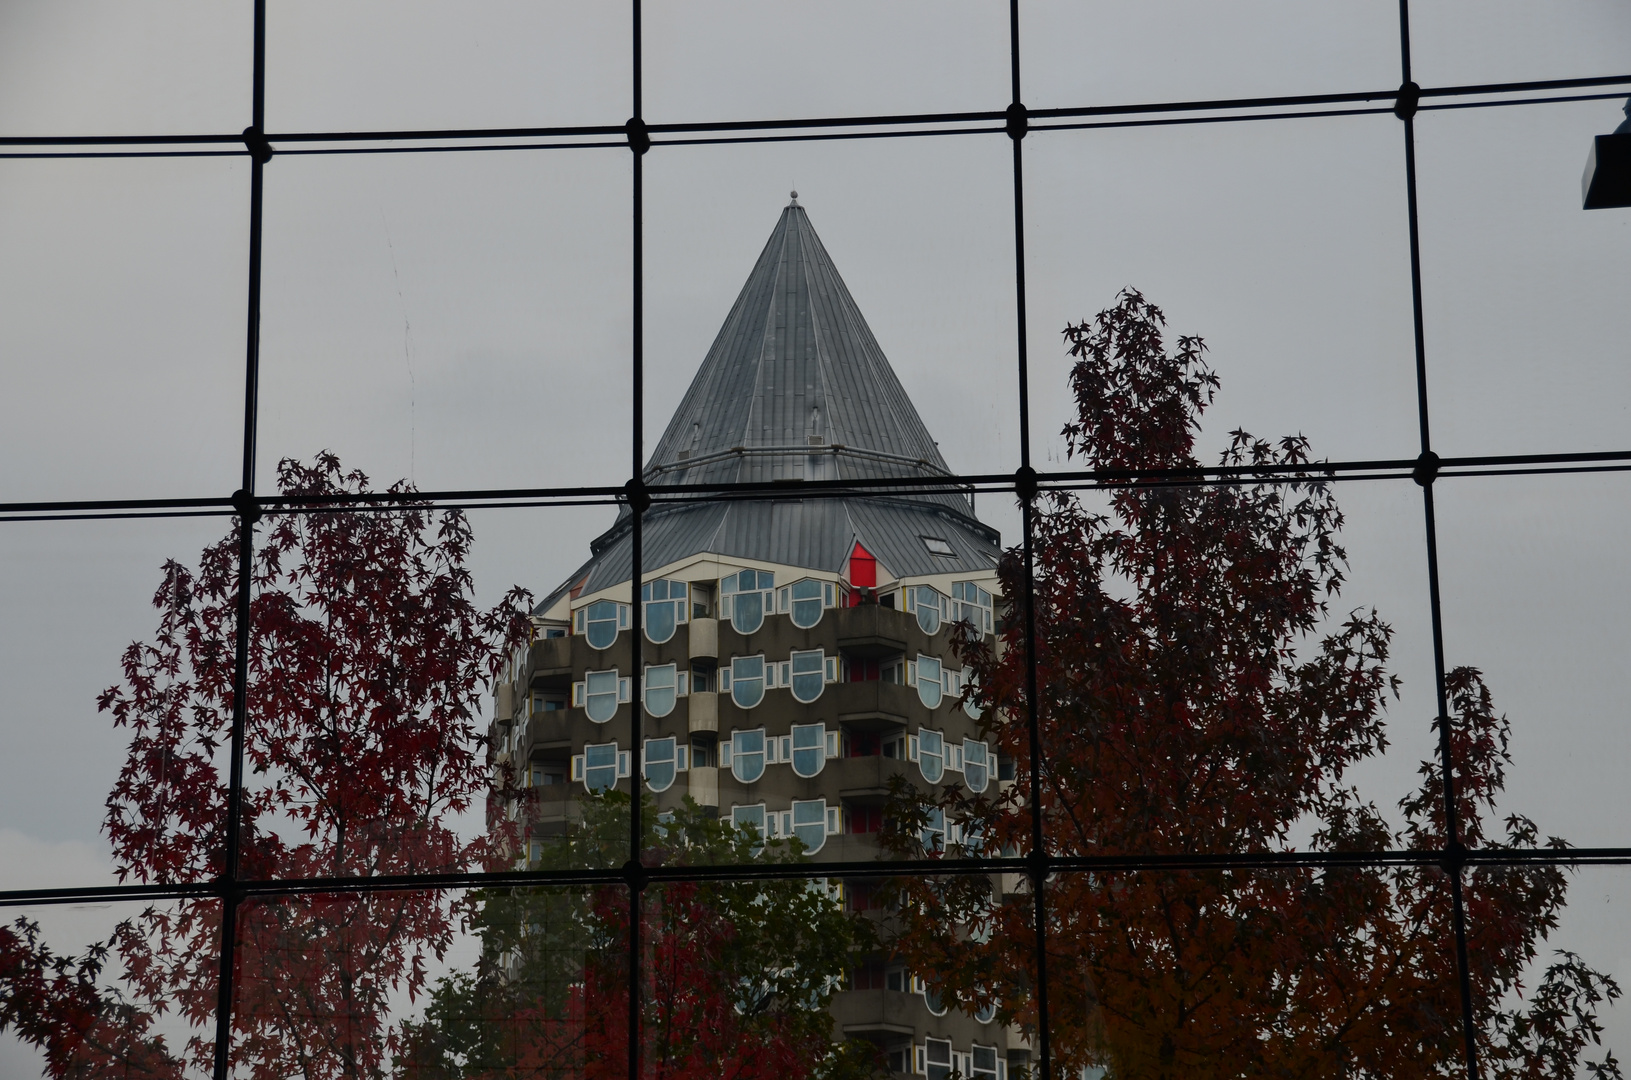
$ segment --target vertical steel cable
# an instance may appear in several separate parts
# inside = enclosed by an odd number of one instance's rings
[[[628,1080],[639,1080],[641,1073],[642,937],[641,928],[644,875],[642,859],[642,745],[643,607],[641,596],[643,573],[643,515],[648,504],[642,476],[643,450],[643,158],[650,144],[642,116],[642,73],[641,0],[631,0],[632,114],[627,126],[632,162],[631,475],[628,485],[628,501],[631,513],[631,607],[629,653],[631,658],[630,731],[630,825],[628,857],[625,868],[629,913],[628,952]]]
[[[213,1073],[215,1080],[226,1080],[231,1043],[234,984],[236,917],[240,900],[236,884],[240,851],[243,796],[243,763],[247,714],[247,689],[255,522],[260,515],[255,493],[264,168],[271,155],[265,139],[265,0],[255,0],[253,15],[252,123],[243,135],[250,157],[250,186],[245,381],[241,487],[233,496],[239,530],[232,716],[229,744],[229,775],[220,881],[221,914],[218,987]]]
[[[1044,1080],[1052,1078],[1047,957],[1047,915],[1045,889],[1048,867],[1041,798],[1042,760],[1038,698],[1033,531],[1037,479],[1031,463],[1024,227],[1023,139],[1028,131],[1028,115],[1022,100],[1019,0],[1009,0],[1011,95],[1005,126],[1012,146],[1016,309],[1016,361],[1019,401],[1020,468],[1016,472],[1015,484],[1022,512],[1022,557],[1027,719],[1029,746],[1029,794],[1031,835],[1030,876],[1032,892],[1036,982],[1038,1075]]]
[[[1407,0],[1399,0],[1401,84],[1395,107],[1396,116],[1403,122],[1414,341],[1420,448],[1414,479],[1422,488],[1442,792],[1445,820],[1446,850],[1443,864],[1450,881],[1455,952],[1468,1080],[1478,1080],[1479,1069],[1463,889],[1465,850],[1459,835],[1453,754],[1446,683],[1435,508],[1433,484],[1438,472],[1438,457],[1431,449],[1422,291],[1414,123],[1420,91],[1412,76],[1409,9]]]

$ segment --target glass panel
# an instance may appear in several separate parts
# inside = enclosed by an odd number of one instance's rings
[[[627,1045],[629,896],[620,885],[589,888],[496,889],[470,893],[418,891],[294,897],[251,901],[239,910],[233,1063],[238,1075],[378,1075],[388,1066],[421,1076],[456,1075],[474,1067],[497,1075],[536,1074],[579,1075]]]
[[[1410,846],[1410,820],[1396,808],[1421,790],[1420,764],[1437,754],[1432,632],[1428,599],[1421,490],[1408,480],[1334,483],[1324,490],[1291,487],[1168,489],[1160,496],[1084,497],[1078,513],[1105,517],[1085,533],[1048,511],[1039,515],[1037,555],[1041,723],[1049,765],[1048,800],[1060,799],[1052,850],[1073,853],[1329,849],[1363,821],[1376,825],[1378,846]],[[961,718],[948,736],[987,740],[1021,792],[1029,790],[1030,752],[1023,709],[988,709],[982,729]],[[1023,629],[1011,620],[996,664],[969,658],[977,672],[976,702],[1024,701]],[[1195,771],[1239,778],[1226,789],[1194,785]],[[1114,567],[1087,554],[1090,545],[1116,552]],[[1102,639],[1079,631],[1085,625],[1117,627]],[[1322,549],[1345,556],[1321,568]],[[1186,630],[1173,638],[1168,620],[1181,618]],[[1252,790],[1250,801],[1227,793]]]
[[[113,884],[120,868],[134,884],[206,881],[218,875],[220,823],[229,768],[223,748],[229,734],[237,550],[230,517],[112,521],[28,521],[0,523],[0,812],[0,890]]]
[[[654,885],[644,893],[649,922],[643,936],[658,959],[645,983],[644,1060],[665,1064],[651,1075],[742,1077],[761,1075],[767,1061],[784,1062],[777,1075],[808,1075],[821,1063],[844,1070],[837,1075],[870,1076],[878,1054],[865,1038],[840,1033],[860,1023],[874,1029],[884,1016],[840,990],[855,953],[873,940],[865,916],[845,910],[840,888],[814,879],[775,881],[708,881]],[[768,843],[757,856],[743,837],[730,857],[712,858],[705,845],[694,845],[684,857],[711,861],[794,862],[785,844]]]
[[[221,928],[219,900],[103,901],[0,909],[0,996],[7,1028],[0,1036],[0,1074],[9,1077],[95,1077],[154,1076],[200,1078],[209,1076],[215,1036]]]
[[[1622,300],[1631,288],[1631,272],[1615,239],[1631,222],[1631,209],[1582,210],[1581,178],[1595,136],[1613,131],[1625,118],[1621,100],[1423,114],[1417,123],[1425,330],[1434,449],[1443,456],[1625,450],[1624,399],[1631,394],[1631,372],[1620,360],[1631,329],[1631,313]],[[1526,153],[1506,162],[1508,149],[1522,144]]]
[[[731,766],[733,775],[740,783],[754,783],[763,776],[765,767],[765,733],[763,729],[733,732]]]
[[[1098,0],[1036,0],[1021,11],[1024,100],[1029,107],[1060,107],[1389,89],[1400,83],[1397,8],[1371,4],[1305,5],[1293,0],[1251,0],[1219,7],[1200,0],[1163,0],[1129,5]]]
[[[1247,1057],[1271,1075],[1315,1075],[1347,1069],[1366,1076],[1408,1076],[1426,1064],[1444,1075],[1464,1071],[1460,1001],[1448,886],[1437,866],[1256,871],[1242,870],[1055,875],[1048,881],[1046,901],[1051,1049],[1058,1076],[1186,1075]],[[933,906],[898,939],[898,959],[965,1027],[929,1028],[930,1037],[951,1036],[957,1054],[979,1045],[999,1045],[1011,1075],[1034,1060],[1034,1043],[1018,1035],[1035,1024],[1034,899],[1022,875],[901,880],[900,910]],[[994,1007],[994,1025],[969,1032]]]
[[[765,662],[762,656],[732,658],[731,664],[731,698],[738,707],[746,709],[755,707],[763,700],[765,691]],[[738,594],[737,601],[739,606],[745,594]]]
[[[83,3],[8,4],[0,41],[0,130],[7,135],[143,135],[161,133],[237,132],[249,123],[252,11],[199,0],[187,0],[155,9]],[[241,190],[235,208],[241,219],[244,212]],[[242,292],[239,288],[238,319],[242,321]],[[10,198],[0,198],[0,206],[16,206]]]
[[[5,392],[0,397],[0,501],[226,497],[241,483],[248,166],[246,159],[48,160],[0,160],[0,356],[6,357]],[[8,6],[0,53],[13,54],[22,48],[12,23],[44,17],[48,4],[31,16]],[[0,85],[16,73],[0,57]]]
[[[1130,285],[1166,315],[1165,355],[1176,356],[1181,335],[1198,335],[1209,348],[1202,358],[1221,383],[1192,451],[1200,464],[1217,464],[1238,428],[1270,441],[1298,433],[1309,436],[1314,460],[1414,458],[1419,450],[1401,123],[1391,115],[1331,119],[1050,133],[1026,139],[1026,220],[1049,222],[1026,236],[1029,348],[1037,373],[1030,382],[1034,460],[1088,469],[1088,458],[1069,455],[1063,428],[1080,420],[1069,377],[1074,364],[1060,330],[1118,307],[1118,296]],[[1087,207],[1114,205],[1114,216],[1085,212]],[[1392,71],[1383,86],[1398,84]]]
[[[674,483],[726,478],[757,482],[921,471],[918,461],[944,460],[948,472],[995,473],[1018,467],[1017,384],[1014,375],[1012,156],[1006,139],[987,137],[670,147],[646,157],[647,319],[664,327],[670,363],[647,369],[648,446],[670,439]],[[775,579],[790,583],[846,565],[854,531],[869,544],[887,530],[878,516],[850,522],[814,520],[812,502],[733,503],[728,520],[819,545],[819,559],[798,559]],[[900,551],[869,550],[890,575],[957,573],[954,561],[930,555],[917,534],[946,535],[945,520],[901,522]],[[976,516],[1010,537],[1018,534],[1012,499],[981,496]],[[859,402],[894,402],[887,412],[898,413],[903,394],[916,417],[880,430],[877,410],[861,415]],[[849,371],[869,392],[843,395],[817,369]],[[699,406],[719,394],[702,386],[742,388],[729,408],[706,414]],[[718,383],[699,383],[695,402],[684,398],[704,364],[716,361]],[[748,446],[743,443],[749,408],[758,416]],[[955,531],[949,538],[962,550],[977,543]],[[789,210],[789,188],[798,187],[800,210]],[[844,341],[869,343],[859,352],[839,348]],[[786,289],[766,284],[778,274]]]
[[[791,727],[792,767],[797,776],[808,778],[818,775],[825,765],[826,753],[826,730],[824,725],[795,725]]]
[[[1563,8],[1505,0],[1485,4],[1458,0],[1420,0],[1410,5],[1413,64],[1416,80],[1424,86],[1585,77],[1626,74],[1625,50],[1620,47],[1631,33],[1631,19],[1623,6],[1610,2],[1588,2]]]
[[[1512,760],[1483,759],[1482,770],[1502,777],[1508,792],[1499,802],[1500,813],[1520,813],[1538,822],[1540,842],[1553,835],[1577,846],[1623,846],[1631,800],[1620,764],[1631,751],[1631,732],[1623,721],[1631,674],[1624,662],[1627,612],[1624,539],[1631,528],[1631,476],[1614,474],[1447,479],[1435,484],[1445,650],[1458,700],[1451,700],[1457,738],[1498,739]]]
[[[326,448],[373,477],[404,477],[423,491],[624,483],[629,472],[629,151],[621,149],[281,157],[267,170],[260,382],[260,484],[267,487],[280,457],[304,457]],[[535,444],[524,452],[516,440],[523,431]]]
[[[1622,990],[1631,974],[1624,945],[1631,928],[1626,906],[1631,903],[1631,874],[1622,866],[1589,865],[1573,867],[1519,866],[1481,866],[1469,872],[1466,883],[1470,962],[1480,1000],[1499,1002],[1487,1028],[1495,1036],[1484,1045],[1486,1075],[1521,1072],[1550,1048],[1559,1051],[1557,1068],[1567,1075],[1593,1075],[1610,1054],[1620,1059],[1631,1042],[1631,1014],[1609,989],[1609,981]],[[1602,1027],[1600,1037],[1592,1037],[1592,1022]],[[1532,957],[1523,952],[1526,944],[1534,949]]]
[[[825,674],[824,655],[820,650],[810,652],[793,652],[790,657],[792,674],[791,687],[793,695],[799,702],[807,704],[813,702],[820,697],[825,685]]]
[[[705,3],[654,7],[645,15],[644,77],[648,120],[678,121],[869,115],[1003,108],[1008,99],[1008,36],[1006,11],[970,0],[919,0],[881,5],[849,0],[824,5],[817,20],[795,2],[743,3],[732,0],[709,0]]]
[[[360,0],[331,4],[303,0],[271,8],[267,22],[269,124],[272,130],[401,130],[621,124],[629,114],[630,23],[627,9],[554,0],[547,3],[496,3],[459,15],[440,7]]]

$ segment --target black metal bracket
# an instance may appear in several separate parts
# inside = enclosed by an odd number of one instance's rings
[[[1028,111],[1022,103],[1016,101],[1007,108],[1005,115],[1005,130],[1008,136],[1016,141],[1025,137],[1029,130]]]
[[[252,525],[262,517],[262,510],[259,502],[253,494],[245,489],[239,489],[233,493],[231,499],[232,505],[244,523]]]
[[[247,150],[254,161],[263,165],[270,161],[273,156],[274,152],[265,134],[253,126],[245,128],[242,134],[242,139]]]
[[[1413,81],[1407,81],[1401,85],[1396,95],[1394,114],[1401,120],[1409,120],[1417,113],[1421,96],[1421,89],[1418,84]]]
[[[632,117],[625,123],[624,128],[629,147],[635,154],[642,155],[648,152],[652,145],[648,127],[644,121],[636,117]]]
[[[1432,451],[1424,451],[1418,458],[1411,474],[1412,478],[1419,486],[1426,487],[1431,485],[1438,475],[1440,468],[1440,457]]]

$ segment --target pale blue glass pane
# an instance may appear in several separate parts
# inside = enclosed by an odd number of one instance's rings
[[[931,709],[938,707],[942,698],[941,664],[938,660],[927,658],[920,656],[917,664],[918,680],[918,692],[920,700],[925,707]],[[923,609],[919,607],[920,614]]]
[[[764,613],[763,595],[756,591],[736,593],[733,607],[732,624],[738,633],[745,634],[757,631],[762,624]]]
[[[647,604],[645,634],[651,642],[659,644],[666,642],[673,636],[677,623],[676,606],[671,600]]]

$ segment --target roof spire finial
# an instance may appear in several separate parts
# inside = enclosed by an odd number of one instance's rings
[[[790,192],[790,200],[791,198],[790,206],[797,206],[798,193],[795,189]]]

